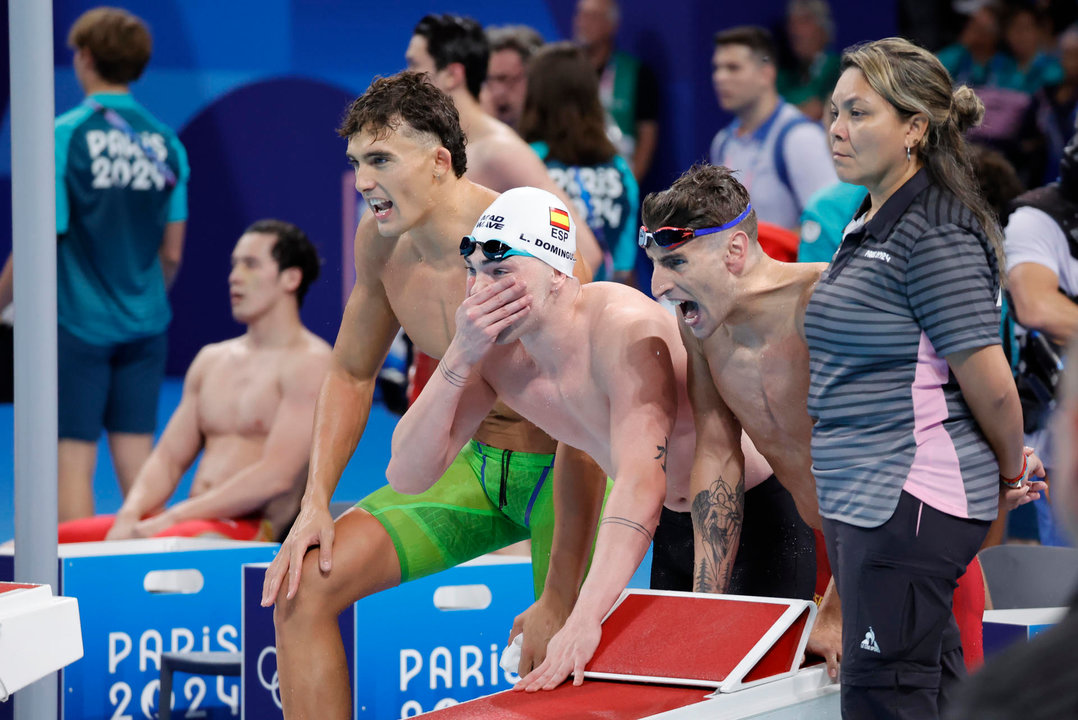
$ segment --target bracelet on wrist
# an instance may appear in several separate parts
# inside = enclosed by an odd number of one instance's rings
[[[1012,489],[1016,489],[1021,487],[1027,471],[1028,457],[1023,453],[1023,463],[1020,473],[1014,478],[1007,478],[1000,474],[1000,482],[1007,487]]]

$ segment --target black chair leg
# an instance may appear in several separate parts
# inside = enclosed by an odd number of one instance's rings
[[[242,654],[238,652],[172,652],[160,653],[160,685],[158,719],[163,720],[170,720],[171,714],[173,676],[175,672],[180,672],[201,675],[239,677],[242,670]]]
[[[159,705],[159,720],[170,720],[171,716],[171,696],[172,690],[173,668],[166,658],[162,657],[160,664],[160,682]]]

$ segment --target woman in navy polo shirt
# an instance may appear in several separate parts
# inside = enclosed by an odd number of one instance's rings
[[[999,274],[1002,234],[990,208],[978,193],[962,133],[982,118],[984,107],[968,87],[952,90],[951,78],[935,56],[903,39],[887,39],[849,48],[842,57],[842,73],[832,97],[830,139],[838,178],[867,188],[868,194],[808,305],[805,325],[810,354],[809,412],[815,419],[811,453],[829,556],[841,599],[843,620],[842,701],[843,718],[936,718],[965,667],[951,604],[957,581],[977,552],[1000,505],[1001,481],[1017,488],[1004,496],[1014,504],[1032,499],[1044,483],[1029,483],[1030,472],[1044,475],[1038,460],[1024,449],[1020,403],[998,336]]]

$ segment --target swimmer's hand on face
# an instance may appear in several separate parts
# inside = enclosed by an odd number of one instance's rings
[[[442,360],[449,369],[464,376],[482,359],[495,343],[501,333],[526,316],[530,310],[531,300],[522,281],[513,277],[505,277],[489,283],[475,291],[476,277],[469,274],[466,289],[466,296],[456,313],[456,333]]]
[[[310,547],[319,546],[318,557],[320,571],[326,575],[332,570],[331,552],[334,536],[334,522],[327,506],[316,502],[304,502],[292,527],[265,575],[261,604],[265,608],[274,604],[286,575],[288,580],[286,598],[292,599],[298,590],[304,557]]]

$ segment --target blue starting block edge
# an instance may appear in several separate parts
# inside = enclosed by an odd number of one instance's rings
[[[500,669],[499,661],[515,617],[533,603],[531,560],[523,556],[487,555],[442,572],[375,594],[354,604],[352,612],[342,613],[340,620],[353,691],[355,719],[406,717],[508,689],[518,678]],[[281,718],[272,610],[260,607],[260,591],[267,563],[245,565],[242,630],[244,663],[241,691],[242,718],[265,720]],[[650,581],[650,550],[629,586],[647,588]]]
[[[242,564],[272,559],[278,544],[177,538],[98,543],[81,543],[59,547],[60,593],[78,599],[85,656],[61,671],[59,720],[106,720],[116,717],[154,717],[159,704],[159,653],[168,651],[239,650],[241,607],[236,591]],[[189,677],[174,684],[174,716],[203,710],[206,718],[232,718],[240,699],[238,679]],[[0,579],[12,579],[13,556],[0,553]],[[12,717],[12,703],[0,704],[0,720]]]
[[[983,647],[986,660],[1015,643],[1028,640],[1058,623],[1067,612],[1067,607],[1053,608],[1010,609],[1002,610],[986,610],[983,615]]]
[[[351,612],[341,613],[340,626],[349,661],[356,718],[405,717],[506,689],[517,679],[504,673],[498,663],[514,618],[533,602],[530,560],[511,556],[487,556],[376,594],[355,603]],[[263,720],[281,718],[272,610],[260,606],[260,590],[267,564],[245,565],[242,627],[244,664],[241,693],[242,718]]]

